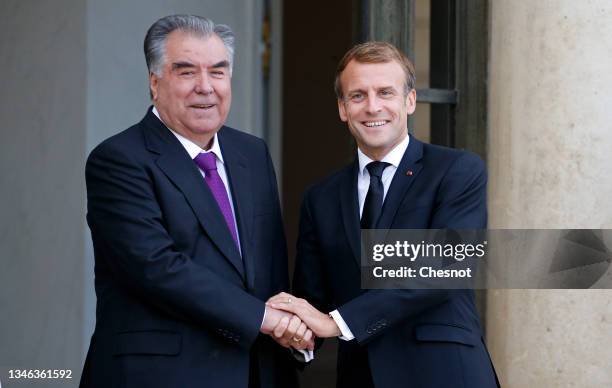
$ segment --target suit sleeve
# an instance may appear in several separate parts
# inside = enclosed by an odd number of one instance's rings
[[[338,308],[340,314],[345,321],[359,343],[364,344],[382,334],[389,328],[401,322],[411,318],[430,308],[445,302],[455,291],[447,290],[413,289],[415,290],[371,290],[343,305]],[[453,163],[444,176],[437,191],[436,206],[432,214],[429,228],[435,229],[452,228],[461,229],[478,229],[486,227],[486,172],[483,161],[475,155],[463,152]]]
[[[245,348],[249,348],[258,335],[264,312],[264,303],[234,284],[220,277],[210,270],[194,263],[192,259],[174,248],[173,241],[164,227],[164,217],[157,201],[152,179],[144,166],[132,160],[129,153],[104,143],[92,152],[86,165],[86,178],[88,198],[88,211],[87,218],[96,250],[104,252],[103,258],[118,282],[167,313],[206,327],[223,335],[233,342]]]

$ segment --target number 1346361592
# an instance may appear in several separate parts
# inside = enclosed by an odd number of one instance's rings
[[[8,375],[8,379],[72,379],[72,370],[68,369],[10,369]]]

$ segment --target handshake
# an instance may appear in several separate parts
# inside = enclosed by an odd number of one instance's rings
[[[266,311],[264,321],[261,327],[260,331],[265,334],[269,335],[277,342],[284,347],[291,347],[297,350],[314,350],[314,341],[316,337],[322,338],[333,337],[341,335],[340,330],[334,320],[327,314],[321,312],[308,303],[306,300],[295,297],[287,293],[282,292],[269,299],[266,303]]]

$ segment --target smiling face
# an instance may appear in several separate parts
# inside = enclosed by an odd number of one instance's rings
[[[343,94],[343,98],[338,100],[340,118],[348,124],[350,130],[362,152],[374,160],[380,160],[407,136],[407,117],[414,112],[416,104],[416,93],[414,89],[405,97],[404,92],[406,76],[402,68],[397,62],[393,61],[382,63],[360,63],[352,59],[339,76]]]
[[[150,73],[150,85],[154,104],[158,111],[162,120],[168,127],[206,149],[214,135],[224,123],[228,115],[231,102],[231,80],[229,55],[222,41],[215,35],[204,38],[178,30],[169,34],[166,40],[164,61],[160,76]]]

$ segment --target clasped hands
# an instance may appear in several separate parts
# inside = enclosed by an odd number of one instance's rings
[[[282,292],[269,299],[266,303],[266,313],[264,321],[261,328],[262,333],[270,335],[276,342],[285,347],[291,347],[297,350],[314,350],[314,340],[316,337],[323,338],[339,336],[341,333],[334,320],[327,314],[321,312],[308,303],[306,300],[292,296],[291,294]]]

